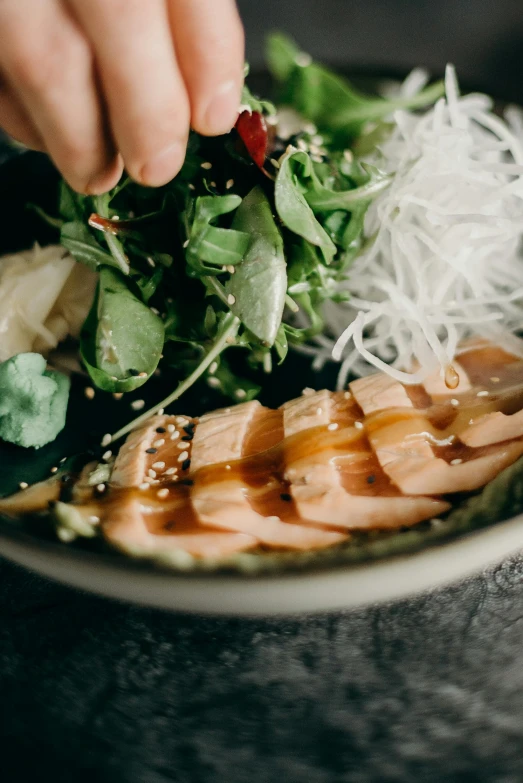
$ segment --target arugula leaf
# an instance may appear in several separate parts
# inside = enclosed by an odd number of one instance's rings
[[[90,202],[90,198],[75,192],[63,179],[60,186],[59,201],[59,212],[65,222],[73,222],[77,220],[82,221],[86,215],[88,208],[87,204]]]
[[[204,196],[196,199],[195,212],[190,231],[189,243],[186,249],[186,259],[187,263],[196,275],[215,275],[222,272],[222,267],[230,265],[234,266],[242,261],[251,239],[248,234],[239,230],[222,228],[212,225],[212,221],[237,209],[241,203],[241,197],[236,195],[227,196]]]
[[[242,109],[246,107],[252,112],[258,112],[264,114],[273,115],[277,112],[274,104],[269,101],[259,99],[252,94],[246,83],[244,83],[241,100]],[[249,67],[246,63],[244,75],[245,79],[249,74]]]
[[[392,100],[365,95],[354,89],[350,82],[311,60],[310,56],[300,51],[291,39],[281,34],[274,34],[269,38],[267,52],[269,68],[276,79],[282,86],[281,101],[290,105],[310,121],[316,124],[320,131],[332,134],[335,145],[341,148],[349,145],[362,131],[368,122],[377,122],[401,108],[408,109],[422,108],[433,103],[444,94],[444,82],[437,82],[414,96],[397,98]]]
[[[303,180],[309,180],[313,175],[313,167],[311,159],[306,152],[298,151],[291,151],[281,161],[275,185],[275,201],[278,214],[285,226],[295,233],[321,249],[326,263],[330,263],[336,254],[336,247],[327,233],[316,218],[304,195],[308,189]]]
[[[220,385],[218,387],[221,394],[241,402],[246,402],[255,399],[261,389],[259,385],[245,378],[240,378],[232,371],[228,362],[222,354],[219,359],[217,368],[211,377],[216,378]]]
[[[226,283],[225,290],[232,303],[230,307],[232,311],[258,340],[268,347],[273,345],[280,326],[285,303],[287,284],[286,264],[282,237],[275,223],[269,201],[260,187],[255,187],[244,199],[236,214],[232,225],[234,229],[249,236],[250,244],[242,263]]]
[[[65,223],[61,229],[61,237],[60,242],[73,256],[77,261],[84,264],[96,272],[99,267],[104,265],[109,266],[115,265],[113,258],[110,254],[103,250],[97,242],[86,224],[79,221]]]
[[[127,392],[142,386],[152,374],[159,363],[164,343],[164,327],[162,322],[129,288],[123,275],[110,267],[101,267],[100,280],[94,303],[81,335],[81,354],[90,375],[98,387],[108,392]]]
[[[351,190],[339,191],[332,190],[322,185],[317,178],[312,178],[312,189],[305,194],[305,199],[315,212],[328,212],[336,210],[352,211],[357,206],[363,204],[368,207],[371,201],[389,187],[393,180],[393,175],[389,175],[372,166],[365,166],[369,178],[367,183]]]

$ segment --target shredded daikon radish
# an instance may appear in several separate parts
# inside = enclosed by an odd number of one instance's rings
[[[461,341],[474,334],[521,352],[521,345],[513,335],[523,327],[523,123],[521,113],[512,108],[507,122],[493,113],[492,101],[486,96],[473,94],[461,98],[453,66],[446,71],[446,97],[423,115],[400,111],[394,116],[395,129],[370,162],[395,175],[392,185],[371,205],[366,218],[365,236],[375,238],[368,249],[358,258],[340,287],[351,292],[350,302],[326,305],[325,314],[329,338],[313,345],[316,367],[332,357],[342,362],[338,386],[343,387],[350,373],[365,374],[378,367],[404,383],[417,383],[439,364],[443,373],[451,363]],[[422,84],[418,75],[407,84]]]

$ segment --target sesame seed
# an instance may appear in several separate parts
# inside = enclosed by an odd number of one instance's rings
[[[156,264],[153,258],[151,257],[147,257],[146,261],[151,268],[155,268],[156,266]]]
[[[67,458],[68,457],[65,457],[60,460],[60,464],[62,464],[66,462]]]
[[[478,392],[476,396],[479,397],[487,397],[489,396],[489,392],[485,390],[486,391],[482,391]]]
[[[149,375],[145,372],[140,372],[137,377],[140,378],[147,378],[148,376]],[[156,311],[155,315],[159,315],[159,311]],[[154,313],[154,308],[152,308],[151,309]]]
[[[312,155],[311,153],[311,160],[316,163],[322,163],[323,161],[323,157],[320,155]]]
[[[227,298],[227,301],[229,305],[234,305],[236,301],[235,295],[229,294]]]
[[[181,450],[183,450],[187,448],[184,442],[182,441],[176,445],[177,448]]]
[[[195,188],[194,184],[191,183],[190,182],[188,186],[189,190],[194,191],[195,189]]]
[[[349,391],[345,391],[343,397],[344,395],[344,399],[347,400],[351,398],[351,393]]]
[[[143,400],[136,400],[131,403],[131,408],[135,411],[139,411],[143,409],[145,405],[145,401]]]
[[[454,398],[453,397],[450,401],[451,405],[455,406],[456,407],[460,405],[460,401],[458,399]]]
[[[167,432],[172,433],[174,433],[176,429],[174,424],[168,424],[167,427]]]
[[[221,382],[218,378],[214,377],[209,377],[207,380],[208,385],[213,388],[218,388],[221,386]]]
[[[367,478],[367,483],[372,485],[373,484],[375,483],[376,477],[373,475],[369,475]]]
[[[76,538],[76,534],[71,530],[67,528],[60,528],[57,530],[57,534],[61,541],[65,543],[70,543]]]
[[[229,179],[226,183],[226,188],[227,190],[231,189],[234,185],[235,184],[234,179]]]
[[[184,249],[188,247],[190,243],[190,240],[188,239],[183,243],[183,247]]]
[[[19,486],[20,490],[24,490],[28,488],[29,484],[26,482],[23,481],[19,483]]]
[[[163,416],[164,412],[164,408],[160,408],[157,415],[159,416]]]
[[[216,361],[212,363],[209,368],[209,373],[210,375],[214,375],[216,372],[218,368],[218,361],[217,363]]]
[[[277,159],[273,158],[271,158],[270,161],[274,168],[278,169],[279,171],[280,167],[280,163]]]
[[[360,421],[355,421],[354,423],[354,427],[359,430],[361,430],[364,428],[364,424]]]
[[[178,469],[175,467],[171,467],[165,471],[165,475],[169,476],[173,476],[177,471]]]
[[[53,475],[54,474],[58,472],[58,467],[54,466],[56,467],[52,467],[50,471]]]
[[[201,164],[201,168],[205,170],[209,170],[212,169],[212,163],[210,162],[204,162]]]
[[[104,493],[106,489],[106,485],[103,483],[101,483],[96,486],[96,490],[98,493],[102,494]]]
[[[194,433],[190,433],[183,437],[182,438],[181,440],[184,442],[191,442],[194,438]]]
[[[113,393],[113,398],[118,401],[122,399],[123,395],[123,393]]]
[[[153,444],[154,447],[158,449],[162,447],[165,443],[165,439],[161,438],[161,439],[156,440]]]
[[[217,186],[217,185],[215,181],[211,181],[210,184],[211,187],[216,188]]]
[[[189,452],[186,450],[182,452],[181,452],[179,456],[177,461],[181,463],[185,462],[189,456]]]
[[[153,479],[156,479],[157,475],[155,470],[151,469],[149,469],[148,472],[148,476]]]
[[[343,154],[344,158],[347,162],[352,163],[354,158],[352,151],[348,149],[346,149]]]
[[[226,268],[227,272],[232,275],[233,274],[235,273],[235,267],[232,265],[227,265]]]
[[[292,496],[288,493],[281,493],[280,496],[281,500],[285,501],[286,502],[291,502],[292,500]]]
[[[139,485],[139,489],[142,491],[148,490],[150,486],[151,485],[147,482],[145,482]]]
[[[181,416],[177,416],[175,420],[177,424],[182,425],[186,424],[188,420],[187,421],[187,417]]]
[[[304,140],[303,139],[299,139],[297,143],[297,146],[299,150],[307,152],[308,150],[308,146]]]
[[[491,377],[490,380],[493,383],[498,383],[500,382],[500,378],[495,376],[493,377]]]
[[[332,423],[328,425],[327,429],[330,431],[334,431],[338,429],[338,423]]]
[[[469,421],[469,425],[473,425],[474,424],[474,420],[472,417]]]
[[[95,515],[92,515],[88,517],[88,520],[91,524],[96,525],[100,523],[100,517],[99,517]]]
[[[462,464],[463,460],[458,458],[456,459],[451,460],[450,465],[452,466],[456,466]]]
[[[168,497],[169,495],[169,491],[167,488],[163,488],[163,489],[158,490],[157,495],[158,498],[163,499]]]
[[[101,446],[104,448],[110,444],[112,440],[112,436],[108,433],[109,434],[104,435],[101,442]]]
[[[85,397],[90,400],[93,400],[95,396],[95,390],[91,387],[86,387],[84,390]]]
[[[153,447],[149,447],[151,448],[146,449],[145,453],[147,454],[151,454],[153,455],[157,453],[157,449]]]
[[[323,414],[323,409],[320,407],[318,407],[316,411],[316,413],[319,417],[320,416]]]
[[[180,436],[180,433],[175,431],[175,433],[174,431],[170,437],[171,442],[172,441],[176,441]]]
[[[231,470],[231,465],[226,465],[225,468],[227,470]]]
[[[163,427],[160,427],[156,428],[156,433],[160,434],[164,434],[166,433],[166,429]]]
[[[235,396],[239,399],[244,399],[247,395],[246,391],[245,390],[240,388],[235,391]]]
[[[185,471],[189,470],[191,464],[191,460],[189,458],[185,460],[182,465],[182,470]]]
[[[162,470],[165,468],[166,464],[165,462],[159,461],[161,462],[157,462],[152,465],[152,468],[156,470]]]
[[[104,453],[102,458],[103,460],[103,461],[107,462],[111,459],[112,455],[112,451],[110,450],[109,450]]]

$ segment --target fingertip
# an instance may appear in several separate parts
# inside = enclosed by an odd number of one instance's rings
[[[212,136],[222,135],[230,132],[237,119],[241,96],[241,87],[236,80],[231,79],[222,83],[214,92],[201,112],[197,113],[193,121],[193,128],[203,135]]]
[[[118,154],[110,165],[101,172],[93,176],[92,178],[82,190],[85,195],[95,196],[102,195],[113,189],[117,185],[121,178],[123,173],[123,161]]]
[[[159,187],[168,183],[177,175],[184,163],[186,151],[186,142],[175,141],[163,149],[157,152],[144,164],[135,164],[128,167],[130,175],[138,182],[143,185],[150,187]]]

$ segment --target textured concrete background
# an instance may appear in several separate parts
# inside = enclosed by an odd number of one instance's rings
[[[523,565],[516,558],[487,573],[452,588],[398,604],[333,616],[278,621],[210,620],[169,615],[82,595],[31,575],[7,563],[0,562],[0,778],[3,783],[23,783],[50,779],[57,783],[267,783],[349,783],[521,783],[523,775]],[[425,64],[439,72],[451,59],[463,78],[510,98],[523,100],[523,5],[517,0],[364,0],[240,0],[248,32],[249,59],[260,65],[264,31],[278,26],[295,35],[312,54],[344,64],[402,66]]]

